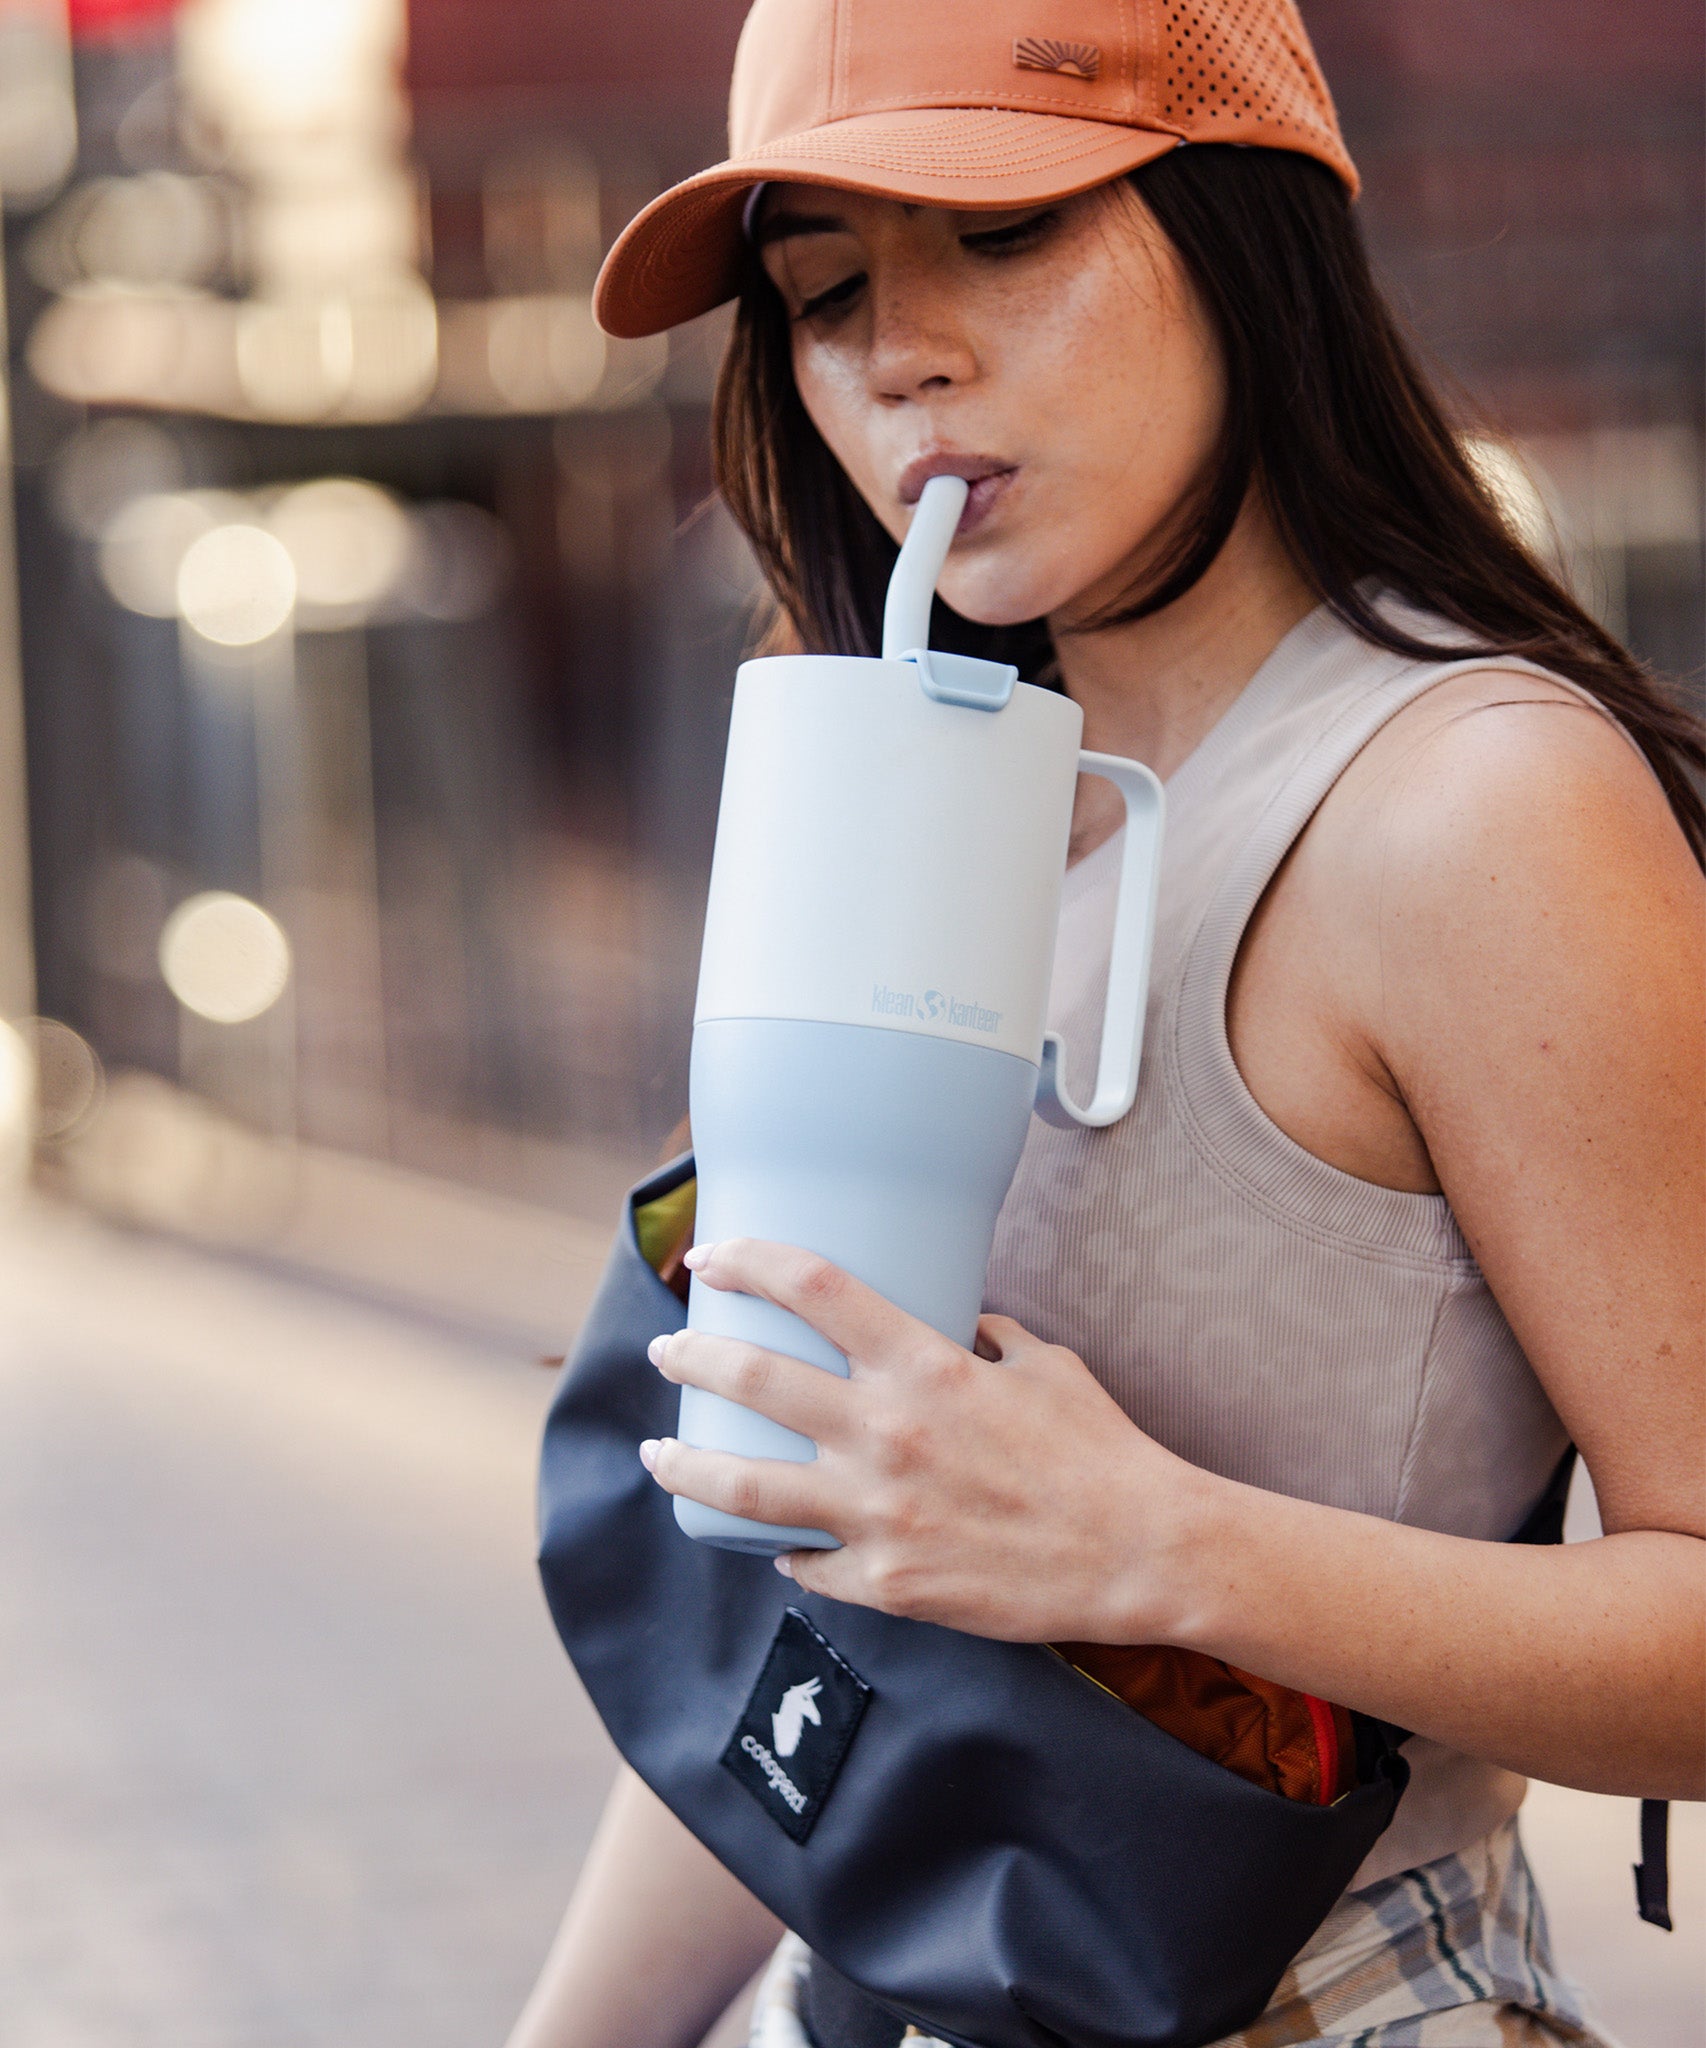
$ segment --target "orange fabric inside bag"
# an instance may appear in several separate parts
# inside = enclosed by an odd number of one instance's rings
[[[1259,1786],[1305,1803],[1328,1804],[1356,1783],[1354,1732],[1348,1710],[1250,1674],[1200,1652],[1170,1647],[1064,1643],[1053,1646],[1069,1663],[1181,1742]]]

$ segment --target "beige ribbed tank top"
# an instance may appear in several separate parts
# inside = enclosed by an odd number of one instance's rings
[[[1390,1190],[1355,1178],[1304,1151],[1261,1111],[1234,1065],[1224,1018],[1231,969],[1245,927],[1281,861],[1337,777],[1376,731],[1425,690],[1486,660],[1428,664],[1372,648],[1320,608],[1290,632],[1167,786],[1168,817],[1142,1076],[1134,1110],[1111,1128],[1060,1130],[1035,1118],[996,1232],[986,1306],[1077,1352],[1133,1420],[1170,1450],[1215,1473],[1274,1491],[1465,1537],[1504,1539],[1521,1524],[1564,1451],[1566,1434],[1497,1306],[1444,1197]],[[1517,1809],[1526,1783],[1513,1774],[1413,1737],[1412,1781],[1396,1819],[1355,1879],[1359,1886],[1467,1846]],[[1119,849],[1118,834],[1067,871],[1048,1021],[1064,1038],[1069,1085],[1087,1095],[1098,1041]],[[1444,640],[1441,623],[1406,613],[1409,630]]]

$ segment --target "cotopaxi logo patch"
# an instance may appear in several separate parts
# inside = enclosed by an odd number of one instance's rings
[[[720,1761],[795,1842],[805,1842],[833,1786],[871,1694],[871,1688],[799,1610],[789,1606],[785,1611],[756,1683]]]

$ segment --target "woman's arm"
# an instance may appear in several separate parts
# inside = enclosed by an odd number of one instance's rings
[[[1407,1112],[1493,1292],[1590,1468],[1607,1534],[1602,1542],[1545,1552],[1499,1550],[1371,1522],[1352,1541],[1324,1511],[1220,1489],[1199,1539],[1217,1561],[1180,1633],[1285,1683],[1305,1640],[1315,1689],[1401,1720],[1412,1703],[1428,1734],[1522,1770],[1608,1791],[1700,1797],[1706,1573],[1706,1439],[1701,1325],[1706,1317],[1706,1079],[1706,890],[1658,790],[1626,741],[1578,701],[1510,701],[1548,686],[1479,676],[1429,694],[1367,751],[1300,849],[1303,895],[1357,942],[1315,949],[1330,961],[1325,997],[1364,1066]]]
[[[1566,1783],[1647,1796],[1701,1795],[1706,1658],[1706,1418],[1703,1414],[1702,887],[1656,788],[1624,742],[1591,713],[1533,705],[1481,712],[1403,736],[1401,770],[1369,786],[1378,832],[1356,831],[1346,872],[1367,898],[1340,907],[1368,942],[1362,961],[1341,961],[1339,1025],[1399,1093],[1500,1303],[1594,1475],[1607,1536],[1558,1552],[1466,1541],[1276,1496],[1196,1472],[1136,1431],[1070,1352],[1042,1344],[1006,1318],[985,1318],[977,1357],[948,1343],[818,1258],[742,1240],[696,1255],[702,1279],[767,1295],[803,1315],[851,1357],[849,1380],[693,1332],[669,1338],[656,1354],[668,1376],[730,1393],[819,1441],[819,1460],[797,1468],[732,1459],[666,1442],[647,1454],[662,1484],[745,1516],[830,1527],[846,1547],[787,1561],[800,1582],[825,1593],[1016,1640],[1174,1641],[1392,1720],[1489,1760]]]
[[[509,2039],[508,2048],[694,2048],[775,1945],[782,1926],[625,1766],[618,1776],[555,1942],[532,1994]]]

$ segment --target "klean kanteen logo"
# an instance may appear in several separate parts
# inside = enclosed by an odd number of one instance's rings
[[[959,999],[941,990],[930,988],[916,994],[878,983],[873,985],[871,1010],[878,1015],[915,1018],[928,1023],[942,1023],[988,1033],[998,1030],[1004,1013],[987,1007],[975,1001]]]
[[[797,1608],[786,1609],[740,1720],[720,1760],[786,1834],[799,1843],[805,1841],[837,1777],[872,1690]]]

